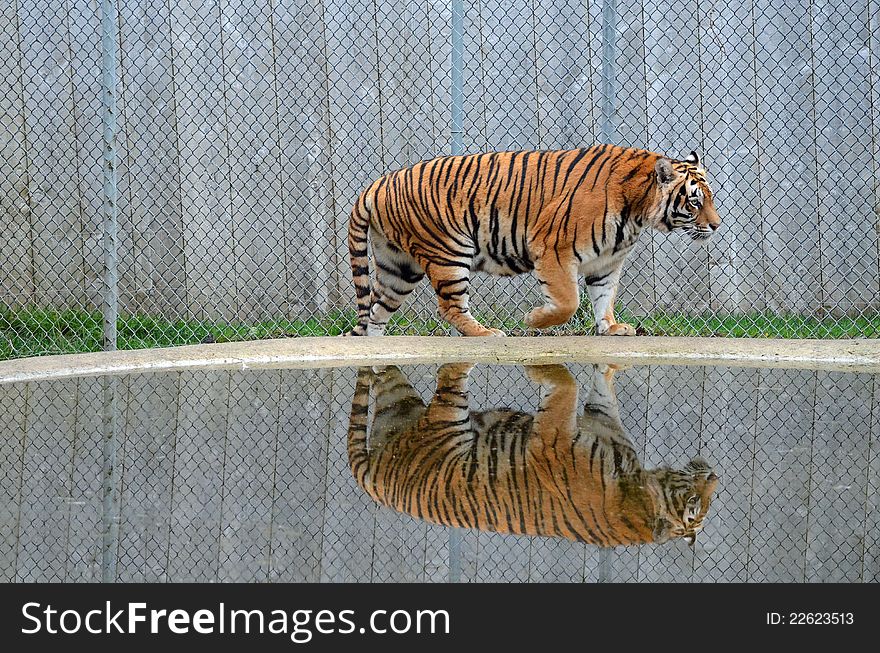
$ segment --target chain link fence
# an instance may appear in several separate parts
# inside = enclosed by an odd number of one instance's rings
[[[880,579],[878,536],[880,386],[875,375],[797,370],[639,367],[617,372],[614,380],[622,428],[645,470],[668,464],[679,470],[697,454],[706,459],[720,478],[711,505],[693,548],[682,540],[607,548],[554,536],[511,535],[431,523],[374,501],[354,472],[350,440],[356,369],[197,371],[118,377],[117,475],[111,486],[113,501],[105,501],[101,409],[104,378],[85,378],[0,386],[0,410],[5,435],[0,440],[0,581],[256,582],[295,581],[626,582],[866,582]],[[518,366],[478,366],[471,371],[466,405],[471,414],[503,408],[534,416],[545,393]],[[436,366],[402,367],[395,391],[406,388],[427,406],[437,389]],[[568,365],[578,390],[577,415],[583,411],[596,375],[591,365]],[[374,384],[367,434],[372,449],[405,432],[403,425],[391,436],[377,426],[377,388]],[[479,441],[520,437],[498,428],[475,437]],[[579,438],[596,432],[587,424]],[[508,487],[512,497],[524,487]],[[498,501],[512,505],[500,491]]]
[[[117,66],[106,76],[115,95],[118,242],[109,256],[119,281],[105,289],[105,205],[101,4],[82,0],[17,0],[3,3],[0,37],[0,358],[103,348],[102,301],[118,311],[118,348],[130,348],[233,339],[340,333],[354,322],[354,296],[345,244],[347,217],[356,195],[377,176],[419,160],[448,153],[530,148],[571,148],[607,141],[683,156],[695,148],[703,155],[724,225],[708,248],[698,248],[677,235],[645,234],[625,269],[619,301],[622,315],[652,334],[875,338],[879,333],[878,176],[880,116],[880,11],[877,0],[755,0],[740,4],[709,0],[456,0],[447,4],[425,0],[189,0],[118,0],[107,42],[116,46]],[[523,314],[540,296],[534,278],[482,278],[475,283],[472,305],[482,320],[516,334]],[[389,333],[447,333],[426,283],[407,301]],[[591,332],[588,305],[557,334]]]

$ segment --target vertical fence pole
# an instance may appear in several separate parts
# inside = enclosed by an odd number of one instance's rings
[[[463,0],[452,0],[451,7],[451,127],[451,155],[463,154]],[[450,527],[448,540],[449,556],[449,582],[454,583],[460,582],[461,576],[461,553],[462,533],[461,529]],[[453,330],[454,336],[459,334]]]
[[[616,0],[602,0],[602,46],[601,69],[601,108],[599,142],[606,144],[616,144],[617,140],[616,125],[616,71],[615,67],[616,57],[616,20],[617,16],[616,5]],[[607,561],[607,554],[600,553],[603,559]],[[600,571],[606,568],[603,564]]]
[[[117,255],[118,241],[117,166],[116,136],[117,130],[116,84],[117,80],[117,0],[101,0],[103,162],[103,244],[104,248],[103,347],[105,351],[115,351],[117,343],[118,289]],[[103,537],[102,556],[102,581],[113,582],[116,578],[116,556],[118,536],[118,474],[116,462],[117,436],[117,378],[111,376],[102,378],[103,497],[102,514]]]
[[[615,68],[616,52],[616,20],[617,16],[616,5],[616,0],[603,0],[602,25],[601,99],[600,140],[604,143],[615,143],[616,139],[616,72]]]
[[[611,548],[601,548],[598,553],[599,557],[598,574],[597,582],[602,583],[607,583],[611,582]]]
[[[119,520],[117,488],[119,488],[117,462],[117,436],[118,432],[117,411],[117,389],[118,379],[114,376],[103,376],[102,381],[103,407],[102,416],[102,442],[103,446],[102,487],[102,531],[103,535],[102,548],[102,583],[115,582],[117,574],[116,570]]]
[[[118,306],[118,280],[117,263],[118,229],[117,155],[116,146],[117,122],[116,90],[117,58],[116,21],[117,13],[116,0],[101,0],[102,57],[102,82],[103,166],[103,214],[104,276],[103,317],[104,351],[116,350]]]
[[[452,0],[451,7],[452,11],[451,24],[451,155],[458,155],[463,153],[463,0]]]
[[[448,542],[449,552],[449,561],[448,582],[453,583],[459,583],[461,580],[461,557],[462,529],[455,527],[449,527],[449,534]]]

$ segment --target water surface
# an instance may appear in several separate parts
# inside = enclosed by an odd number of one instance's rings
[[[587,581],[875,581],[878,577],[878,403],[874,375],[777,369],[638,367],[616,371],[584,364],[530,368],[515,366],[421,366],[367,369],[200,371],[120,377],[117,381],[117,501],[108,515],[103,502],[102,392],[106,379],[88,378],[0,386],[0,579],[7,581],[95,581],[115,567],[114,580],[141,582],[202,581]],[[665,474],[685,489],[681,512],[657,500]]]

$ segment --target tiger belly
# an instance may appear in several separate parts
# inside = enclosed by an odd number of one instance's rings
[[[534,266],[530,261],[512,257],[500,258],[494,258],[483,254],[479,254],[473,258],[471,266],[471,271],[476,272],[483,272],[495,276],[501,276],[506,277],[518,275],[532,270]]]
[[[588,285],[602,280],[615,270],[619,269],[623,263],[632,248],[631,246],[626,249],[613,254],[590,258],[586,256],[583,257],[583,261],[578,267],[578,272],[581,277],[585,278]]]

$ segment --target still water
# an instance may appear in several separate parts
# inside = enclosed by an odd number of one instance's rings
[[[467,365],[292,370],[196,371],[116,378],[116,485],[108,503],[103,489],[102,392],[108,379],[88,378],[0,386],[0,581],[95,581],[104,578],[137,582],[210,581],[429,581],[587,581],[740,581],[769,582],[876,581],[880,575],[878,418],[880,414],[874,375],[778,369],[600,366],[573,364],[532,367]]]

